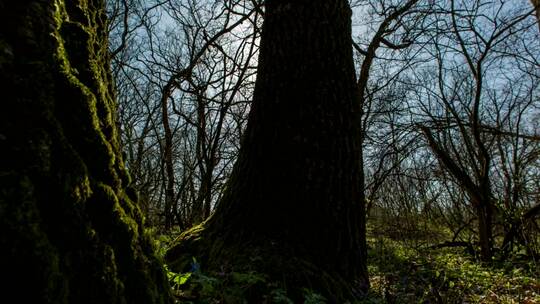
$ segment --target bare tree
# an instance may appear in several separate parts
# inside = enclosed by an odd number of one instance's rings
[[[522,6],[517,9],[504,2],[498,4],[455,0],[449,2],[449,7],[439,7],[437,16],[439,25],[433,40],[432,55],[436,62],[436,70],[422,74],[426,85],[421,108],[421,112],[430,119],[419,124],[430,148],[443,166],[466,192],[474,209],[478,222],[478,233],[482,259],[491,260],[493,244],[493,217],[497,210],[492,185],[495,134],[508,135],[513,132],[498,128],[496,122],[490,114],[504,115],[501,110],[514,112],[515,108],[505,109],[497,106],[505,82],[527,81],[529,98],[533,98],[531,94],[538,85],[537,75],[528,78],[529,72],[514,71],[509,73],[504,69],[515,62],[520,66],[527,66],[527,71],[537,67],[537,55],[536,50],[530,48],[520,52],[516,51],[515,37],[526,34],[534,24],[530,22],[531,10]]]
[[[162,218],[166,230],[175,225],[185,228],[206,218],[220,193],[219,190],[232,166],[241,132],[244,127],[254,72],[253,62],[258,49],[256,41],[260,24],[259,10],[248,4],[253,2],[224,3],[185,1],[167,1],[147,4],[128,16],[140,22],[126,22],[135,28],[126,33],[120,23],[114,50],[122,50],[116,54],[115,65],[118,85],[126,102],[121,104],[120,113],[125,119],[123,126],[127,150],[133,160],[131,170],[146,173],[138,176],[147,178],[147,182],[141,181],[139,190],[149,194],[149,210],[156,219]],[[146,164],[145,171],[140,168],[142,163]],[[130,37],[129,43],[123,42]]]

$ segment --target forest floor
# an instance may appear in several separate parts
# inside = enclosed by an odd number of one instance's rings
[[[489,265],[480,262],[461,248],[433,248],[424,244],[418,244],[417,239],[412,242],[404,239],[397,240],[381,235],[375,236],[368,232],[368,264],[371,288],[366,298],[358,303],[516,303],[531,304],[540,302],[540,261],[507,259],[503,262],[495,262]],[[254,303],[249,296],[263,289],[268,293],[263,303],[295,303],[287,297],[287,291],[272,282],[267,282],[263,274],[254,273],[206,274],[200,271],[200,266],[194,258],[192,272],[182,273],[169,272],[169,279],[179,303]],[[305,290],[303,303],[310,304],[328,303],[321,296],[309,290]],[[161,249],[168,238],[162,238]]]
[[[461,248],[443,248],[435,249],[424,247],[413,249],[402,241],[397,241],[386,238],[370,238],[369,243],[369,256],[368,261],[371,287],[369,296],[366,303],[519,303],[527,304],[540,303],[540,261],[528,261],[508,260],[487,265],[479,262]]]

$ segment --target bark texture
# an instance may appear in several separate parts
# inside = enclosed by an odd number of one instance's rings
[[[353,297],[355,292],[367,288],[367,281],[364,207],[361,199],[360,148],[360,107],[357,101],[352,51],[350,9],[346,0],[275,1],[269,0],[266,4],[265,22],[263,26],[257,79],[252,108],[239,157],[227,187],[214,215],[204,224],[185,234],[179,244],[169,252],[168,259],[174,267],[180,267],[193,246],[188,244],[200,241],[206,249],[195,252],[208,256],[209,267],[237,263],[238,256],[264,256],[263,271],[270,273],[294,286],[313,287],[337,302]]]
[[[21,303],[170,303],[170,292],[160,263],[154,255],[150,240],[143,230],[143,218],[137,206],[135,193],[129,190],[130,179],[123,165],[115,122],[115,105],[109,70],[104,8],[102,0],[6,1],[0,2],[0,80],[3,90],[3,108],[0,112],[0,142],[4,153],[0,161],[0,243],[4,298],[12,298]]]

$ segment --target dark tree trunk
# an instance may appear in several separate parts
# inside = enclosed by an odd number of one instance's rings
[[[540,27],[540,0],[531,0],[531,2],[534,7],[536,11],[536,16],[539,22],[539,29]]]
[[[230,253],[231,247],[235,253],[264,252],[270,255],[282,255],[285,262],[269,265],[267,270],[298,286],[298,276],[309,277],[314,286],[327,273],[337,284],[324,283],[329,290],[322,291],[337,301],[352,295],[352,289],[366,289],[368,283],[366,266],[365,217],[361,193],[360,135],[361,125],[360,108],[357,102],[351,38],[351,12],[346,0],[275,1],[269,0],[266,4],[265,22],[263,26],[257,79],[252,108],[239,157],[222,199],[215,213],[204,225],[203,235],[210,239],[207,244],[211,249],[210,263],[221,263],[227,259],[239,259]],[[294,259],[287,260],[288,256],[297,258],[313,266],[316,271],[295,274],[287,264],[295,263]],[[183,242],[169,252],[168,259],[178,266],[188,246]],[[187,233],[183,239],[194,239]]]
[[[165,225],[164,227],[167,232],[172,228],[175,223],[174,221],[177,211],[174,187],[175,187],[175,176],[173,160],[173,134],[169,123],[168,102],[173,86],[168,83],[163,90],[161,102],[162,118],[162,122],[165,134],[164,138],[163,155],[165,169],[164,173],[164,177],[166,181],[165,190],[165,204],[164,209]]]
[[[0,5],[0,81],[2,85],[3,102],[0,114],[0,141],[4,155],[0,160],[0,246],[2,253],[0,261],[3,277],[3,299],[12,298],[21,303],[170,303],[170,293],[164,274],[142,225],[142,216],[135,202],[136,196],[128,187],[130,182],[121,157],[115,120],[115,105],[110,77],[103,0],[10,1],[1,0]]]
[[[480,250],[480,256],[483,261],[491,261],[492,255],[493,242],[492,227],[493,209],[489,201],[481,200],[474,204],[476,212],[478,219],[478,231]]]

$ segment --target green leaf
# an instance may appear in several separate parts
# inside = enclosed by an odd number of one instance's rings
[[[179,286],[184,285],[188,280],[191,277],[192,273],[188,272],[189,273],[184,273],[178,274],[175,276],[173,281]]]

